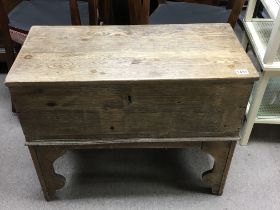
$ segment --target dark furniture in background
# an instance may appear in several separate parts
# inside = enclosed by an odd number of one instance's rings
[[[89,24],[89,20],[93,20],[89,16],[89,7],[91,12],[91,3],[88,7],[88,3],[86,1],[58,0],[22,0],[9,14],[9,19],[10,21],[9,25],[11,29],[11,33],[12,39],[16,42],[21,44],[23,43],[28,32],[33,25],[70,25],[75,24],[74,20],[79,19],[81,23],[85,24]],[[70,11],[70,2],[72,5],[74,1],[79,6],[75,8],[80,10],[73,13],[73,8],[71,8],[72,14]],[[79,17],[75,16],[79,13]],[[91,0],[88,1],[91,2]]]
[[[86,24],[95,25],[100,23],[109,25],[112,24],[141,24],[184,23],[229,22],[233,27],[238,19],[244,0],[231,0],[227,1],[215,0],[174,0],[166,3],[166,0],[88,0],[1,0],[1,27],[0,50],[0,62],[6,61],[10,67],[14,58],[12,47],[11,38],[16,43],[21,44],[23,43],[29,30],[32,25],[77,25]],[[232,8],[232,10],[227,10],[223,7],[212,6],[227,2],[227,8]],[[9,24],[11,37],[8,34],[7,21]],[[6,16],[9,11],[9,22]],[[187,4],[183,2],[193,2]]]
[[[78,1],[80,0],[8,0],[0,0],[0,49],[0,62],[6,62],[8,65],[8,70],[14,60],[14,46],[18,45],[20,47],[23,43],[27,35],[30,28],[34,25],[76,25],[78,19],[80,24],[97,24],[97,11],[94,12],[95,8],[92,2],[96,0]]]
[[[1,0],[3,5],[3,6],[7,12],[8,13],[17,5],[23,0]]]
[[[81,25],[85,15],[85,13],[81,13],[80,10],[79,0],[69,0],[70,4],[71,16],[71,21],[73,25]],[[89,19],[88,24],[91,25],[97,25],[98,23],[98,0],[87,0],[88,4],[88,15],[87,15]]]
[[[209,5],[210,1],[192,0],[187,2],[197,2],[195,3],[186,3],[186,1],[174,2],[169,1],[161,0],[161,4],[150,17],[145,20],[139,20],[140,14],[147,14],[147,11],[142,11],[148,8],[131,6],[135,10],[130,14],[130,18],[133,24],[141,23],[160,24],[174,24],[178,23],[182,24],[197,23],[221,23],[226,22],[230,23],[232,27],[234,27],[238,19],[244,3],[244,0],[232,0],[228,1],[228,8],[215,6],[220,2],[216,1],[212,1],[213,5]],[[129,0],[130,4],[138,4],[143,1],[139,0]]]
[[[10,36],[8,24],[8,19],[6,10],[1,2],[3,0],[0,0],[0,62],[6,62],[8,66],[8,70],[11,67],[13,62],[15,58],[13,47],[13,44]]]
[[[140,24],[144,24],[148,23],[146,21],[149,17],[157,8],[159,6],[160,0],[125,0],[103,0],[99,2],[100,16],[101,20],[104,24],[111,25],[121,25]],[[137,14],[136,20],[135,20],[133,15],[130,15],[136,11],[141,9],[141,13]]]
[[[165,3],[165,0],[78,0],[2,0],[5,8],[9,13],[9,23],[12,40],[22,45],[31,26],[36,25],[77,25],[86,24],[95,25],[101,23],[109,25],[114,24],[146,24],[149,22],[153,24],[166,23],[185,23],[224,22],[228,21],[233,27],[236,22],[243,4],[244,0],[228,0],[228,8],[233,7],[232,12],[220,7],[210,6],[217,5],[225,1],[217,0],[180,0],[185,2],[200,3],[196,4],[175,3],[169,2],[158,7],[160,3]],[[154,11],[156,12],[149,18]],[[208,5],[201,5],[202,3]]]
[[[234,27],[238,19],[244,4],[244,0],[231,0],[227,1],[215,0],[175,0],[171,1],[161,0],[124,0],[120,1],[110,0],[103,0],[99,7],[102,21],[105,24],[157,24],[180,23],[184,24],[193,23],[218,23],[229,22],[233,28]],[[219,7],[220,4],[226,4],[226,7]]]

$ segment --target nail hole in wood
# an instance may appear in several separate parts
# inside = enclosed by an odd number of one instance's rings
[[[114,126],[111,126],[110,129],[113,130],[115,129]]]
[[[58,105],[54,102],[48,102],[47,105],[48,106],[52,107]]]
[[[128,99],[128,103],[131,104],[132,102],[132,98],[129,94],[127,98]]]

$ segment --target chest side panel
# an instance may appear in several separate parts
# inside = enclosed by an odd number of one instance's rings
[[[89,85],[90,84],[65,86],[61,85],[51,87],[39,86],[19,88],[15,87],[11,89],[12,95],[25,134],[28,141],[50,139],[60,140],[67,139],[79,140],[90,139],[115,139],[138,138],[170,138],[238,136],[241,123],[253,83],[242,80],[238,81],[203,81],[175,82],[141,83],[113,84]]]

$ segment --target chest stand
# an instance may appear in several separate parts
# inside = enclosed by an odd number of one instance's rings
[[[130,148],[181,148],[194,147],[201,148],[202,151],[211,155],[215,160],[213,168],[207,171],[202,174],[202,180],[211,189],[213,194],[222,195],[224,186],[236,143],[236,141],[211,141],[207,142],[190,142],[158,143],[154,143],[118,144],[110,144],[70,145],[28,145],[30,153],[32,157],[41,186],[46,200],[49,201],[55,197],[55,191],[61,189],[65,184],[65,179],[62,175],[56,174],[53,165],[54,161],[63,155],[64,155],[67,150],[86,149],[97,149]]]

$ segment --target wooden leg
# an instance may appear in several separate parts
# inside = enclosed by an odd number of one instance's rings
[[[236,143],[235,141],[226,141],[224,142],[203,142],[202,145],[202,151],[203,151],[212,155],[215,160],[214,165],[212,169],[203,173],[202,176],[202,180],[207,183],[211,187],[212,191],[212,193],[218,195],[222,195],[227,176]]]
[[[245,51],[248,52],[249,40],[247,35],[246,32],[243,32],[241,40],[241,43]]]
[[[12,107],[12,111],[13,113],[17,113],[15,106],[12,100],[11,101]]]
[[[44,146],[29,146],[29,150],[31,154],[38,177],[44,194],[44,196],[47,201],[51,200],[54,196],[56,191],[57,190],[61,188],[65,185],[65,177],[55,173],[53,165],[54,161],[61,156],[66,152],[66,151],[67,150],[56,147]]]

